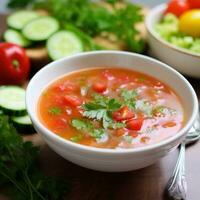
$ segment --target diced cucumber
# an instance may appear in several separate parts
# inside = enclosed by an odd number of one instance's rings
[[[38,18],[30,22],[23,28],[22,32],[25,37],[30,40],[35,41],[42,41],[47,39],[55,32],[59,29],[59,25],[58,21],[54,18],[49,16],[45,16]]]
[[[26,114],[25,97],[25,91],[23,88],[16,86],[1,86],[0,89],[0,107],[3,111],[5,114],[9,114],[17,116],[21,116],[25,114]]]
[[[19,117],[15,116],[11,117],[11,119],[13,123],[13,124],[20,134],[21,133],[30,133],[35,132],[34,127],[33,129],[32,123],[29,116],[27,115],[23,116],[21,116]]]
[[[7,23],[9,27],[20,30],[29,22],[34,19],[35,19],[39,17],[39,14],[33,11],[21,10],[22,11],[18,11],[10,15],[7,19]]]
[[[66,31],[62,30],[64,31],[59,31],[51,36],[48,40],[47,43],[47,49],[50,57],[54,60],[56,60],[62,58],[66,56],[69,56],[73,54],[78,53],[83,51],[83,45],[81,41],[78,36],[74,33],[69,31]]]
[[[13,43],[23,47],[26,47],[31,45],[31,41],[25,38],[21,33],[17,31],[12,29],[9,29],[5,31],[4,36],[5,41]]]

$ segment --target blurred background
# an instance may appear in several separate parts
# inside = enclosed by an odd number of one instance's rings
[[[163,3],[168,1],[166,0],[131,0],[134,2],[145,5],[152,7],[158,4]],[[7,0],[0,0],[0,13],[2,13],[7,12],[6,8]]]

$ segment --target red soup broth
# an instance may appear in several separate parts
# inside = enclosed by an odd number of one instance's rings
[[[50,130],[61,137],[76,143],[101,148],[134,148],[157,143],[176,134],[182,127],[184,123],[184,114],[181,102],[177,95],[170,87],[158,80],[145,74],[130,70],[121,68],[95,68],[77,71],[66,75],[56,80],[47,87],[43,92],[39,100],[38,107],[38,114],[41,122]]]

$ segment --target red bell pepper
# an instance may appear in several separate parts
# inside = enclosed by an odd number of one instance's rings
[[[19,85],[23,83],[27,78],[29,74],[30,68],[30,62],[28,57],[26,54],[25,50],[19,46],[11,43],[0,43],[0,84],[15,84]]]

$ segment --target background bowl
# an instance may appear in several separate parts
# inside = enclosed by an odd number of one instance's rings
[[[196,116],[198,108],[197,97],[192,87],[184,77],[176,71],[168,66],[154,59],[142,55],[117,51],[97,51],[99,52],[84,53],[69,57],[50,63],[36,74],[29,83],[26,94],[26,99],[27,109],[35,128],[41,135],[49,146],[56,152],[63,157],[72,162],[87,168],[103,171],[108,171],[112,172],[119,171],[127,171],[142,168],[152,164],[172,150],[180,143],[191,126]],[[37,108],[38,100],[43,90],[53,81],[59,77],[70,72],[85,68],[102,67],[106,66],[120,68],[122,67],[142,72],[161,80],[174,89],[181,98],[186,115],[185,120],[186,122],[184,127],[175,135],[159,143],[143,147],[128,149],[103,149],[81,145],[64,139],[47,129],[38,119]]]
[[[173,45],[161,38],[155,30],[154,27],[155,24],[160,21],[166,8],[166,4],[162,4],[152,9],[146,17],[146,22],[145,20],[147,31],[147,36],[151,51],[152,51],[153,56],[166,63],[178,70],[180,72],[186,75],[191,76],[198,78],[200,78],[200,55],[198,54],[188,52],[188,51]]]

